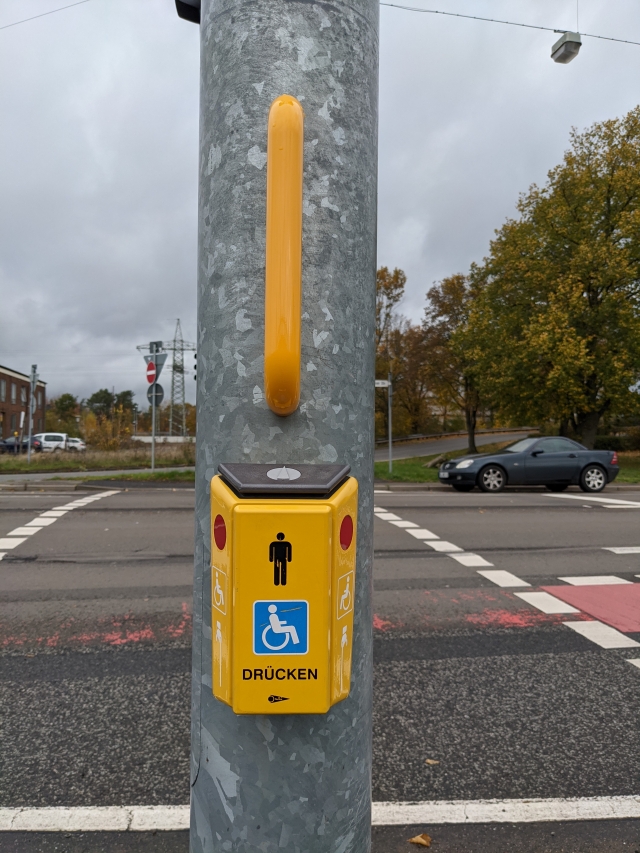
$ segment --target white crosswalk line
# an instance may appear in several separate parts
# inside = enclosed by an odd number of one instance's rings
[[[396,521],[391,521],[391,525],[392,524],[400,528],[406,529],[413,528],[417,528],[420,526],[410,521],[401,520]]]
[[[602,585],[629,584],[633,582],[614,576],[573,576],[571,577],[559,577],[558,579],[572,585],[577,586]]]
[[[58,520],[55,518],[42,518],[38,517],[30,521],[24,526],[31,527],[45,527],[55,523]]]
[[[525,592],[521,593],[513,593],[518,597],[525,601],[525,602],[547,614],[572,614],[579,613],[579,610],[564,602],[558,599],[546,592]]]
[[[9,532],[6,536],[29,536],[34,534],[38,532],[41,528],[37,527],[30,528],[26,527],[19,527]]]
[[[421,528],[415,529],[407,529],[407,532],[415,538],[421,540],[438,539],[439,537],[435,534],[428,530]]]
[[[450,542],[442,540],[434,540],[432,541],[425,541],[425,543],[431,547],[436,551],[445,553],[456,552],[462,552],[463,549]]]
[[[393,513],[387,512],[382,513],[376,513],[377,517],[385,521],[401,521],[400,517]]]
[[[19,545],[26,541],[26,538],[12,537],[14,538],[0,538],[0,549],[5,550],[9,550],[15,548]]]
[[[631,638],[613,628],[598,621],[578,622],[567,622],[562,623],[586,638],[605,649],[628,648],[640,646],[640,644]]]
[[[479,555],[472,553],[468,553],[456,554],[452,553],[450,557],[466,567],[491,566],[494,565]]]
[[[633,658],[631,659],[627,659],[627,662],[639,668],[640,668],[640,658]]]
[[[504,570],[486,570],[488,571],[479,570],[478,573],[479,574],[497,585],[504,588],[513,587],[530,587],[531,585],[509,572]]]

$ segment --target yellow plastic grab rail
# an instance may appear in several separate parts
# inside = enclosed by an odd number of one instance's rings
[[[266,399],[272,411],[281,416],[288,416],[298,408],[300,393],[302,233],[303,159],[303,136],[304,114],[301,104],[291,95],[281,95],[272,102],[268,120],[266,227],[265,328],[264,373]]]

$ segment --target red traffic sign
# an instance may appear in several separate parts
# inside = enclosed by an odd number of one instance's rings
[[[155,383],[156,375],[156,367],[154,362],[150,361],[147,365],[146,375],[147,377],[147,381],[151,384]]]

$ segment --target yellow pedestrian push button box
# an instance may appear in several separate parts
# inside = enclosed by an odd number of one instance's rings
[[[212,686],[214,695],[239,714],[275,714],[322,713],[349,695],[352,655],[358,486],[347,465],[285,465],[221,464],[211,483]]]

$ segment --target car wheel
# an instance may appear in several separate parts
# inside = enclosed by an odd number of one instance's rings
[[[548,491],[555,492],[562,492],[567,489],[569,484],[545,484]]]
[[[602,467],[595,464],[587,466],[582,472],[579,484],[582,491],[591,493],[603,491],[607,483],[607,477],[606,473]]]
[[[506,473],[499,465],[488,465],[479,472],[477,483],[479,487],[483,492],[499,492],[503,490],[506,484]]]
[[[451,484],[453,489],[459,492],[471,492],[474,488],[474,484]]]

